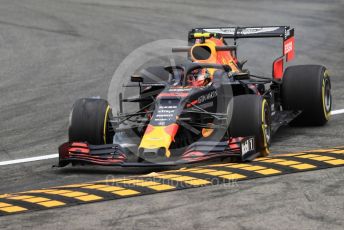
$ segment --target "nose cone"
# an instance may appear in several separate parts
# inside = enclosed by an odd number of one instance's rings
[[[143,155],[141,156],[150,155],[165,155],[165,157],[169,158],[171,154],[169,150],[169,148],[178,130],[178,125],[174,123],[167,126],[158,126],[148,125],[139,147],[139,153]]]

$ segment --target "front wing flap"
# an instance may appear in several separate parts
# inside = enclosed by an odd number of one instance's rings
[[[254,159],[258,154],[255,148],[255,141],[254,137],[238,137],[236,138],[230,138],[229,140],[220,142],[208,141],[204,141],[196,142],[189,146],[186,150],[182,157],[183,160],[190,162],[200,161],[207,160],[213,158],[226,157],[230,157],[235,158],[240,161],[246,161]]]
[[[64,167],[70,163],[74,164],[75,163],[82,163],[99,165],[110,166],[120,166],[127,159],[126,155],[120,145],[115,144],[95,145],[91,145],[87,143],[83,142],[69,142],[62,144],[59,148],[59,162],[58,167]]]

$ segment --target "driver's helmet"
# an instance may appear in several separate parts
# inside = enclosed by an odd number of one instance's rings
[[[192,71],[188,79],[189,83],[193,86],[204,86],[208,84],[211,80],[209,72],[207,69],[199,69]]]

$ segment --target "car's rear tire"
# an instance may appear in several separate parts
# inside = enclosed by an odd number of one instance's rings
[[[255,136],[256,151],[260,153],[261,156],[267,156],[269,153],[269,149],[271,137],[271,116],[270,107],[268,103],[262,96],[254,95],[241,95],[234,97],[233,103],[233,111],[230,123],[229,129],[231,137],[238,137]]]
[[[78,141],[85,142],[96,145],[112,143],[112,139],[114,134],[113,130],[109,121],[112,117],[112,112],[110,107],[107,101],[103,99],[83,98],[77,100],[74,104],[71,113],[70,117],[69,130],[69,142]]]
[[[303,112],[290,124],[292,125],[315,125],[320,126],[326,124],[329,119],[332,105],[331,88],[330,78],[329,77],[328,72],[324,66],[316,65],[301,65],[297,66],[291,66],[286,69],[283,77],[282,90],[282,106],[284,110],[299,110]]]

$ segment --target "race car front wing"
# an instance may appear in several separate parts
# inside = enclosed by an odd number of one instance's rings
[[[231,138],[226,141],[217,142],[207,141],[202,141],[196,142],[187,147],[183,154],[176,158],[168,158],[157,161],[141,160],[143,161],[130,161],[125,150],[118,144],[93,145],[83,142],[69,142],[62,144],[59,148],[59,160],[58,167],[63,167],[71,163],[72,165],[83,164],[89,164],[107,166],[138,167],[165,166],[171,166],[201,162],[212,159],[219,158],[234,158],[240,161],[246,161],[254,159],[259,153],[256,153],[254,137],[238,137],[236,138]]]

